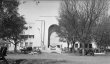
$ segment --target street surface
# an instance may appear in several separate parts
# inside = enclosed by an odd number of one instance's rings
[[[10,59],[51,59],[60,61],[64,61],[66,62],[61,62],[60,64],[105,64],[110,64],[110,56],[79,56],[64,54],[59,54],[51,53],[53,54],[45,53],[44,55],[44,53],[40,55],[34,54],[36,55],[22,54],[11,54],[7,55],[7,57],[5,58]],[[59,63],[55,63],[58,64]]]

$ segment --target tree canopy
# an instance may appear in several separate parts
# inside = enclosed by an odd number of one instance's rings
[[[15,41],[14,42],[15,48],[16,46],[18,42],[17,42],[20,38],[20,33],[22,33],[23,29],[25,29],[24,25],[26,24],[25,20],[23,16],[20,16],[19,12],[18,14],[18,8],[19,4],[20,4],[18,0],[0,0],[0,38],[4,38],[7,37],[7,39],[11,39]]]
[[[101,21],[102,23],[102,18],[106,16],[107,16],[108,12],[108,0],[63,0],[61,3],[61,7],[59,11],[59,24],[61,28],[61,30],[59,34],[59,35],[61,38],[65,38],[67,41],[67,42],[72,44],[73,46],[75,42],[78,41],[81,43],[82,47],[82,52],[83,56],[85,53],[84,48],[85,50],[85,43],[91,43],[92,40],[94,40],[94,32],[96,32],[96,27]]]
[[[68,40],[70,41],[73,40],[77,40],[83,43],[86,43],[92,40],[90,39],[93,39],[92,34],[93,36],[94,27],[100,22],[101,18],[107,15],[108,5],[108,0],[63,0],[61,3],[61,7],[59,13],[60,14],[59,19],[59,25],[65,30],[60,29],[62,30],[60,34],[60,36],[64,37]]]

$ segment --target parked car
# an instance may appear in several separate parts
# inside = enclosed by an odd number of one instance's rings
[[[105,55],[105,50],[104,49],[96,48],[98,49],[94,49],[94,54],[97,55]]]
[[[85,55],[89,55],[94,56],[94,49],[90,48],[86,49],[85,50]]]
[[[21,53],[25,53],[26,54],[31,52],[32,51],[32,47],[28,47],[21,49]]]

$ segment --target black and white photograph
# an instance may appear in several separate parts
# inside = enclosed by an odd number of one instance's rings
[[[0,64],[110,64],[110,0],[0,0]]]

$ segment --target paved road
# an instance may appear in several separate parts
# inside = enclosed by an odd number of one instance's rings
[[[110,64],[110,56],[77,56],[73,55],[61,54],[50,54],[44,53],[46,54],[36,55],[38,54],[33,55],[25,54],[15,55],[11,54],[7,55],[7,57],[5,58],[10,59],[52,59],[59,60],[63,60],[68,61],[64,64]],[[63,64],[65,63],[60,63]]]

